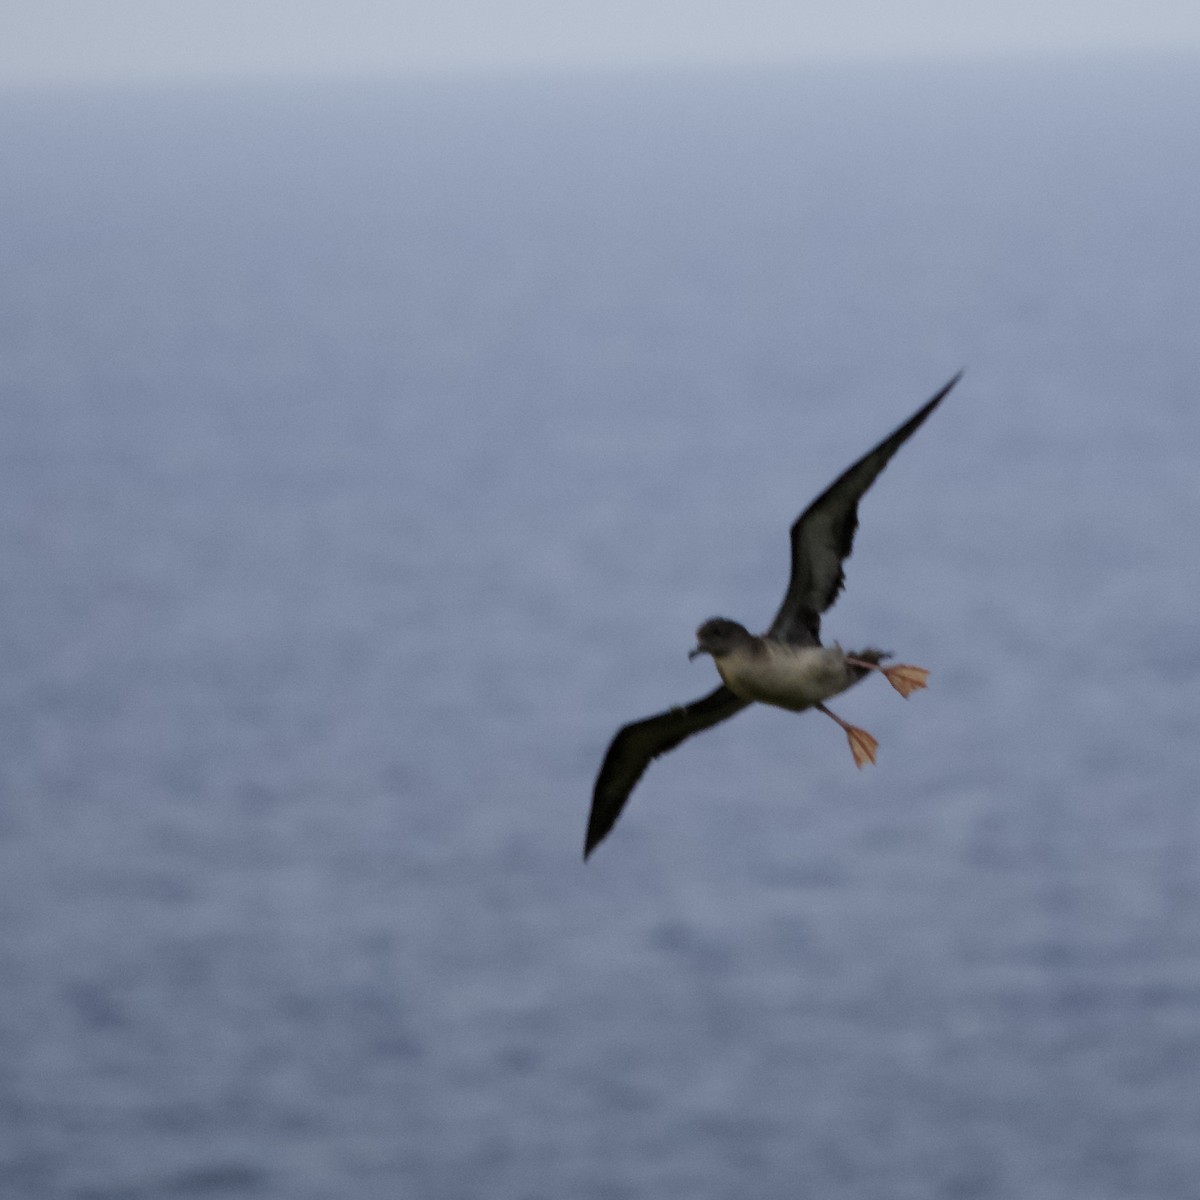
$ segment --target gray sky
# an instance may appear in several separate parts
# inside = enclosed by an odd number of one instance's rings
[[[765,62],[1057,51],[1076,52],[1200,48],[1200,0],[861,0],[0,0],[0,84],[274,75],[344,75],[474,68],[661,63]]]

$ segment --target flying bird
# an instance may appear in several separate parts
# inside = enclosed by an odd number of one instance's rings
[[[845,732],[857,767],[874,761],[878,743],[870,733],[843,720],[823,703],[875,672],[882,673],[903,697],[926,686],[928,670],[908,664],[882,665],[892,655],[873,648],[847,654],[838,644],[823,646],[820,640],[820,617],[833,605],[844,585],[844,560],[850,556],[858,523],[857,504],[898,449],[911,437],[961,378],[961,371],[908,420],[845,471],[801,514],[790,529],[791,567],[789,583],[780,609],[766,632],[757,637],[737,622],[719,616],[706,621],[696,630],[697,644],[688,656],[711,655],[723,684],[702,698],[621,727],[611,742],[596,780],[584,847],[585,860],[611,830],[634,788],[651,761],[757,701],[799,713],[812,707],[833,719]]]

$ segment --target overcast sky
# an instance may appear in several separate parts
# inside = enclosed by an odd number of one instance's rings
[[[0,0],[0,84],[273,75],[344,75],[474,68],[566,67],[583,64],[764,62],[1058,51],[1076,52],[1200,48],[1200,0]]]

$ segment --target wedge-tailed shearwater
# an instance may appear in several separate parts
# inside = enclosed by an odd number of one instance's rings
[[[703,698],[622,727],[612,740],[596,780],[584,847],[585,860],[612,828],[640,777],[653,759],[678,746],[685,739],[730,717],[756,700],[798,713],[813,707],[830,717],[845,731],[856,765],[874,762],[878,742],[866,731],[850,724],[826,707],[824,701],[850,688],[873,671],[881,672],[903,697],[925,686],[929,671],[909,664],[881,665],[891,654],[871,648],[848,654],[837,643],[827,648],[820,643],[820,616],[833,605],[844,584],[844,560],[851,555],[859,501],[902,444],[910,438],[961,378],[961,371],[909,419],[843,473],[800,516],[791,527],[791,574],[783,603],[766,633],[756,637],[735,621],[719,617],[707,620],[696,630],[697,644],[688,657],[711,654],[723,684]]]

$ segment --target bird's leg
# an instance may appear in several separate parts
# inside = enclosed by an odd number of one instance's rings
[[[927,669],[908,664],[897,664],[887,667],[848,655],[844,660],[850,664],[861,668],[879,671],[885,675],[891,685],[904,697],[927,686],[926,681],[930,673]]]
[[[845,731],[856,765],[860,768],[868,762],[874,764],[878,742],[872,735],[863,729],[851,725],[829,709],[822,703],[818,703],[815,707],[835,721]]]

